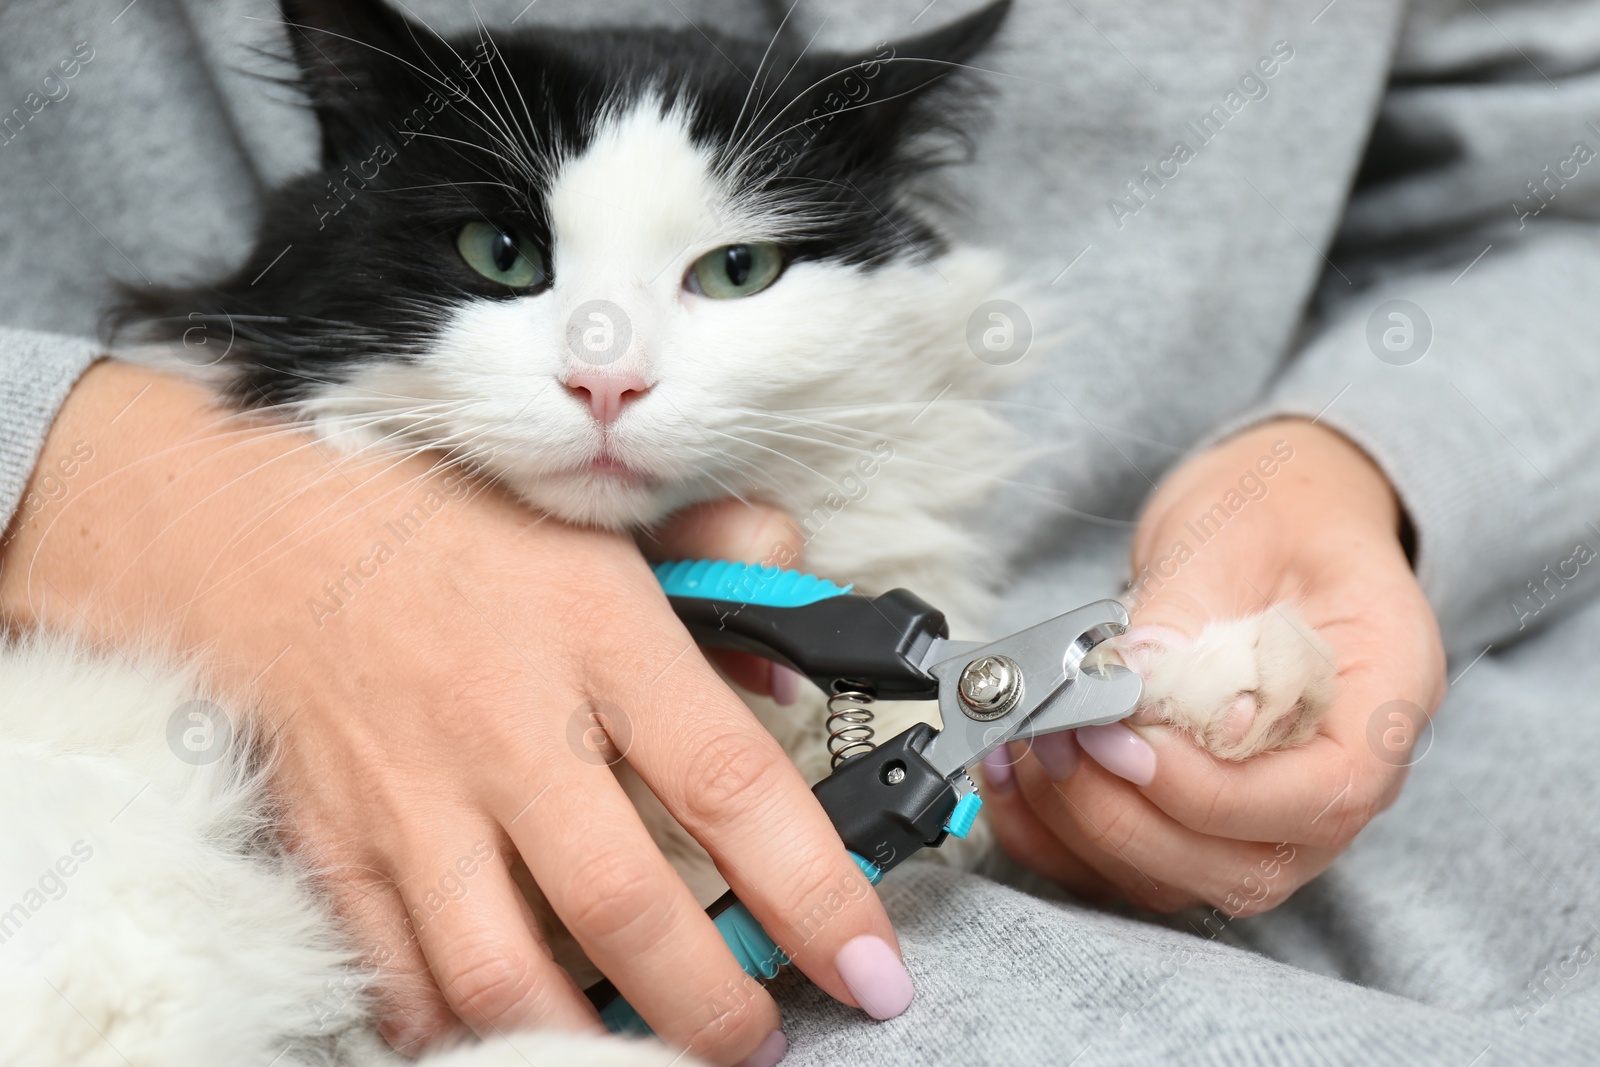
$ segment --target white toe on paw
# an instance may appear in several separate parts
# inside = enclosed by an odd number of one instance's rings
[[[1260,710],[1260,703],[1254,694],[1241,692],[1224,706],[1218,725],[1219,731],[1225,744],[1240,744],[1247,738]]]
[[[1114,656],[1145,679],[1144,695],[1134,721],[1168,723],[1191,733],[1202,746],[1221,759],[1241,760],[1268,750],[1295,746],[1313,738],[1334,692],[1335,664],[1332,650],[1291,605],[1280,605],[1245,619],[1210,623],[1194,641],[1156,627],[1139,627],[1096,650],[1102,659]]]

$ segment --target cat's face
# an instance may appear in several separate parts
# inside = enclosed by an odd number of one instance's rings
[[[904,204],[904,183],[927,166],[925,134],[948,112],[923,94],[999,27],[1004,3],[918,41],[886,44],[864,56],[805,55],[802,42],[750,43],[683,33],[545,31],[444,40],[372,3],[284,3],[297,55],[323,127],[325,170],[273,194],[257,252],[235,281],[207,293],[244,341],[229,358],[246,399],[294,404],[330,433],[369,442],[442,447],[494,474],[536,506],[571,520],[615,527],[647,523],[690,501],[731,494],[804,499],[865,452],[873,426],[900,421],[950,380],[966,317],[992,280],[985,262],[946,253],[934,232]]]

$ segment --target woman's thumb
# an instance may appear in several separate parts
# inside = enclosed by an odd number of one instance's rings
[[[786,513],[771,505],[724,499],[692,506],[670,515],[645,543],[646,554],[661,560],[702,558],[731,560],[790,568],[799,565],[804,545],[803,533],[797,523]]]

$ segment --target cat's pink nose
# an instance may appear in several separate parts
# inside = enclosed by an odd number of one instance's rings
[[[651,388],[640,376],[632,374],[614,374],[597,371],[580,371],[570,375],[564,383],[568,391],[576,398],[588,404],[595,419],[603,426],[615,422],[626,404],[643,396]]]

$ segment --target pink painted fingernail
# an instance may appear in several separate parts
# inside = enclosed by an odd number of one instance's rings
[[[1079,728],[1076,732],[1078,745],[1104,769],[1137,785],[1148,785],[1155,776],[1157,759],[1154,749],[1134,731],[1118,722],[1104,725]]]
[[[1059,782],[1068,779],[1079,766],[1080,758],[1079,748],[1072,731],[1062,731],[1034,737],[1031,744],[1031,750],[1052,780]]]
[[[781,706],[789,706],[796,702],[804,676],[782,664],[771,663],[770,686],[773,700]]]
[[[1002,746],[989,754],[982,759],[983,776],[992,793],[997,796],[1005,796],[1015,789],[1015,774],[1012,762],[1006,748]]]
[[[914,993],[911,977],[897,954],[883,939],[872,935],[861,935],[847,942],[840,950],[836,958],[836,966],[847,987],[862,1009],[877,1020],[886,1020],[902,1014],[911,1003]]]
[[[788,1049],[787,1039],[781,1030],[773,1030],[751,1054],[739,1062],[738,1067],[773,1067],[783,1059]]]

